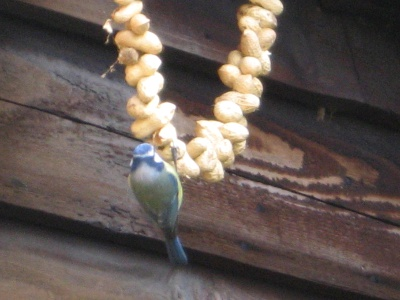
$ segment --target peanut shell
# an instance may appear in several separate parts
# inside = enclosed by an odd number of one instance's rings
[[[123,48],[119,50],[118,59],[118,61],[120,64],[129,65],[135,64],[138,60],[139,56],[139,54],[136,49],[132,48]]]
[[[223,126],[223,123],[216,121],[205,120],[201,120],[196,122],[196,125],[195,130],[196,136],[201,137],[207,138],[211,143],[216,144],[224,139],[219,129],[219,128]]]
[[[153,138],[152,141],[154,145],[159,147],[161,146],[165,146],[170,143],[177,139],[177,132],[175,127],[170,123],[168,123],[153,134]]]
[[[176,107],[174,104],[167,102],[162,102],[158,107],[154,114],[147,118],[143,119],[138,119],[133,122],[131,126],[131,131],[133,135],[137,138],[142,139],[146,138],[152,135],[155,131],[159,129],[171,121],[173,117]]]
[[[221,181],[224,177],[224,170],[221,162],[217,160],[216,166],[210,171],[206,171],[201,173],[201,176],[205,181],[210,182],[216,182]]]
[[[129,23],[130,29],[131,30],[137,35],[142,35],[147,31],[149,30],[150,26],[150,21],[145,15],[141,14],[136,14],[131,18]]]
[[[241,93],[247,94],[247,93],[256,95],[257,97],[261,97],[262,92],[263,90],[263,86],[260,80],[259,79],[248,74],[246,75],[241,75],[237,78],[236,79],[233,84],[233,90],[234,90]]]
[[[256,32],[260,30],[261,30],[260,21],[250,16],[245,15],[241,17],[238,22],[238,26],[241,31],[245,31],[243,30],[248,29],[255,31]]]
[[[221,134],[222,133],[223,137],[229,140],[234,144],[234,143],[241,142],[247,139],[249,133],[248,129],[244,126],[234,122],[229,122],[231,123],[225,123],[220,129]]]
[[[253,112],[259,108],[260,104],[260,98],[252,94],[246,94],[234,91],[229,91],[216,98],[215,101],[217,103],[221,101],[231,101],[239,105],[243,112],[245,114]]]
[[[217,144],[216,149],[217,156],[220,161],[225,161],[231,157],[233,154],[234,156],[232,144],[228,139],[224,139],[224,140]]]
[[[122,6],[125,5],[127,5],[135,1],[138,1],[136,0],[114,0],[115,3]]]
[[[158,149],[158,152],[163,159],[170,162],[173,162],[173,155],[172,148],[172,144],[168,144],[160,149]],[[174,142],[174,146],[176,150],[176,155],[177,160],[181,159],[187,151],[186,150],[186,144],[182,141],[178,139],[177,138]]]
[[[217,120],[222,122],[225,123],[232,122],[236,122],[242,118],[243,117],[243,113],[241,109],[236,103],[229,101],[221,101],[217,103],[216,103],[214,107],[214,114]]]
[[[207,148],[212,146],[211,142],[206,138],[202,137],[196,137],[190,141],[187,145],[187,151],[191,158],[192,157],[194,159],[196,158],[206,150]]]
[[[236,79],[241,74],[239,68],[233,65],[229,64],[225,64],[221,66],[218,71],[218,74],[222,82],[222,83],[231,88],[232,88],[233,84],[233,83]]]
[[[260,60],[254,57],[248,56],[244,56],[246,57],[243,57],[240,63],[239,67],[242,74],[249,74],[253,76],[254,77],[256,77],[260,75],[262,71],[262,66]]]
[[[251,3],[258,5],[266,9],[271,11],[274,15],[279,15],[282,13],[283,9],[283,5],[281,1],[279,0],[250,0]]]
[[[268,50],[274,43],[276,39],[276,33],[273,29],[269,28],[264,28],[257,32],[257,34],[261,48],[264,51]]]
[[[246,16],[248,16],[252,17],[259,22],[260,29],[261,28],[275,28],[277,25],[277,20],[275,16],[272,12],[268,10],[258,6],[254,6],[254,7],[249,8],[247,12],[246,11]]]
[[[144,76],[148,76],[152,75],[158,70],[161,65],[162,61],[161,60],[157,55],[151,54],[145,54],[140,57],[138,64],[143,72]]]
[[[128,100],[127,105],[127,111],[129,115],[136,119],[142,119],[150,117],[156,111],[158,104],[159,106],[160,98],[156,95],[150,102],[146,103],[143,103],[136,94]]]
[[[183,157],[177,161],[177,170],[180,175],[183,176],[190,178],[195,178],[199,176],[200,174],[200,168],[196,163],[189,155],[188,153],[185,153]]]
[[[264,51],[259,59],[259,60],[261,64],[261,75],[267,75],[269,74],[271,70],[271,66],[270,53],[269,51]]]
[[[249,29],[245,29],[242,34],[241,36],[240,45],[240,49],[244,56],[252,56],[257,58],[261,56],[262,52],[258,37],[255,31]]]
[[[217,155],[213,147],[210,147],[196,158],[194,160],[197,164],[199,167],[201,172],[209,172],[213,170],[219,161],[217,157]]]
[[[239,155],[240,154],[246,149],[247,142],[248,141],[244,140],[240,142],[233,143],[233,151],[235,155]]]
[[[135,15],[141,12],[143,8],[143,4],[142,1],[134,1],[126,5],[118,7],[119,8],[115,9],[111,16],[114,22],[119,23],[124,23],[128,21]]]
[[[141,78],[138,82],[137,87],[137,92],[138,96],[142,101],[146,103],[150,101],[152,99],[162,90],[164,83],[164,79],[162,75],[158,72],[155,72],[153,75]]]
[[[239,67],[240,62],[243,57],[242,53],[238,50],[234,50],[230,52],[229,53],[227,59],[227,64],[230,64]]]
[[[121,30],[116,34],[114,39],[117,46],[120,48],[130,47],[142,52],[146,53],[155,54],[159,54],[163,48],[162,44],[157,35],[147,30],[143,35],[135,35],[132,31],[128,30]]]

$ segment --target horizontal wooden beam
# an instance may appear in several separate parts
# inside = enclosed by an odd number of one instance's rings
[[[400,12],[400,8],[394,4],[389,0],[355,0],[350,2],[343,0],[322,0],[320,1],[322,8],[335,12],[345,13],[359,16],[360,17],[369,17],[376,21],[383,23],[390,26],[392,22],[399,25],[399,21],[397,17]]]
[[[344,15],[335,15],[322,9],[317,0],[285,3],[285,12],[279,17],[278,40],[272,51],[273,70],[268,79],[272,92],[315,106],[322,106],[337,112],[346,111],[368,120],[400,128],[400,106],[397,99],[400,89],[397,79],[400,62],[393,34],[395,30],[390,23],[384,30],[379,23],[370,18],[361,23],[358,16]],[[166,1],[150,0],[145,2],[145,9],[152,21],[152,30],[159,34],[164,44],[171,49],[220,63],[225,62],[227,53],[238,45],[239,37],[235,17],[236,9],[244,1],[190,1],[176,1],[172,4]],[[100,28],[115,6],[112,1],[86,1],[6,0],[1,9],[11,13],[21,15],[26,18],[38,20],[47,25],[57,27],[75,33],[90,35],[94,38],[105,40]],[[375,80],[378,71],[380,80]],[[174,54],[173,59],[182,56]],[[316,98],[315,94],[325,97]]]
[[[400,292],[400,259],[397,250],[400,245],[400,228],[343,209],[335,208],[308,197],[263,184],[259,184],[241,177],[228,175],[223,183],[212,185],[199,181],[184,181],[185,201],[180,218],[180,237],[187,248],[230,259],[253,266],[327,285],[339,287],[359,293],[391,299]],[[1,102],[2,124],[1,140],[6,142],[1,146],[0,165],[3,171],[0,177],[0,202],[41,211],[64,218],[78,221],[119,233],[141,235],[161,239],[161,235],[147,219],[136,202],[128,197],[126,181],[129,159],[129,150],[134,144],[132,140],[89,125],[81,124],[46,113],[12,104]]]
[[[197,252],[228,259],[258,268],[366,295],[394,300],[400,291],[400,258],[397,250],[400,246],[399,211],[399,165],[397,132],[367,125],[351,119],[335,118],[324,123],[316,122],[314,112],[276,98],[269,98],[258,115],[251,118],[249,148],[228,173],[223,183],[209,184],[196,180],[184,180],[185,198],[179,228],[183,243],[192,252],[191,261],[200,262]],[[127,136],[130,120],[125,111],[125,101],[134,91],[125,85],[119,73],[113,73],[107,80],[99,77],[113,59],[113,51],[92,43],[7,19],[0,23],[6,29],[6,42],[0,52],[1,77],[0,104],[0,200],[3,204],[41,212],[64,219],[80,222],[112,232],[160,239],[161,235],[145,217],[137,204],[129,198],[126,182],[131,148],[139,142]],[[211,109],[203,104],[205,98],[210,100],[225,88],[200,74],[164,67],[168,80],[163,99],[171,99],[180,106],[175,122],[184,138],[191,136],[194,122],[202,114],[207,118]],[[42,220],[47,225],[58,226],[56,222]],[[210,266],[210,261],[202,260],[202,264]]]
[[[300,299],[327,299],[326,296],[319,296],[316,292],[300,291],[290,287],[283,287],[276,284],[251,279],[236,275],[231,275],[215,270],[197,266],[181,269],[171,267],[166,259],[124,247],[118,247],[114,244],[86,239],[63,232],[57,231],[13,221],[0,219],[0,235],[2,246],[0,250],[1,277],[0,284],[1,295],[5,299],[38,299],[61,298],[100,299],[132,299],[132,297],[143,299],[164,299],[168,296],[172,299],[188,299],[192,298],[203,299],[223,297],[229,298],[252,299],[263,299],[270,298],[295,300]]]

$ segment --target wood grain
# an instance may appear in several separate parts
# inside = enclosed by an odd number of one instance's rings
[[[304,196],[235,176],[227,176],[223,183],[212,185],[197,181],[184,181],[185,200],[180,219],[180,237],[187,248],[227,258],[253,266],[305,279],[330,286],[337,286],[359,293],[393,299],[400,293],[400,258],[397,254],[400,243],[400,231],[398,227],[386,224],[343,209],[335,208]],[[128,197],[126,181],[129,147],[133,144],[131,140],[88,125],[78,124],[49,114],[18,106],[2,103],[2,129],[0,139],[7,142],[1,147],[0,164],[3,171],[0,177],[1,188],[0,198],[2,202],[67,218],[119,233],[142,235],[159,239],[161,235],[144,216],[138,205]],[[58,224],[46,224],[54,227]]]
[[[315,111],[269,95],[260,112],[251,118],[249,147],[222,183],[211,185],[198,181],[184,181],[186,199],[180,221],[180,234],[185,245],[191,252],[191,260],[211,267],[211,260],[203,260],[197,252],[209,254],[217,260],[221,257],[255,267],[366,295],[395,300],[400,293],[399,220],[399,132],[377,127],[343,116],[335,117],[322,123],[315,121]],[[127,131],[130,121],[125,111],[125,101],[134,91],[123,83],[120,73],[113,74],[107,79],[100,79],[100,75],[113,60],[114,51],[88,41],[3,18],[1,24],[5,30],[4,43],[0,44],[0,173],[0,203],[48,214],[56,218],[76,221],[111,232],[160,239],[160,234],[142,214],[137,203],[131,201],[127,192],[126,179],[131,148],[138,142],[130,138]],[[173,99],[180,107],[175,122],[183,137],[187,138],[192,134],[194,121],[202,115],[208,118],[212,101],[225,88],[206,76],[164,65],[168,80],[163,99]],[[38,220],[49,226],[64,227],[53,219]]]
[[[289,1],[285,5],[285,12],[279,17],[278,40],[273,49],[273,70],[268,78],[268,82],[274,92],[314,106],[323,106],[335,111],[346,111],[370,121],[380,122],[400,129],[400,106],[396,96],[400,90],[400,85],[396,79],[400,66],[393,35],[383,30],[379,23],[367,18],[361,23],[357,16],[330,13],[323,10],[317,0]],[[164,1],[150,0],[146,2],[146,12],[152,20],[152,29],[159,34],[163,42],[168,48],[218,63],[224,63],[228,52],[237,46],[239,39],[239,33],[236,27],[235,13],[242,0],[228,1],[191,1],[190,4],[184,1],[176,1],[172,4]],[[100,27],[116,5],[111,1],[78,1],[18,0],[7,0],[3,10],[37,20],[58,28],[104,40],[104,36],[100,32]],[[171,61],[180,61],[184,56],[175,53],[168,56]],[[361,45],[354,42],[356,39],[368,45]],[[376,80],[375,75],[378,71],[381,80]],[[208,72],[215,74],[214,70],[207,68]],[[386,82],[383,87],[376,82]],[[325,96],[316,99],[315,94]],[[186,60],[185,64],[190,66],[191,62]],[[204,62],[197,69],[202,69]]]
[[[281,99],[269,95],[258,115],[251,116],[249,148],[238,160],[231,172],[303,194],[390,222],[400,224],[400,186],[400,157],[396,149],[400,149],[400,132],[371,127],[364,123],[358,124],[353,120],[344,122],[340,118],[323,123],[315,121],[316,115],[294,106],[278,107]],[[108,61],[112,61],[112,51],[83,41],[60,37],[50,32],[40,32],[28,27],[14,27],[19,39],[9,37],[0,59],[3,71],[0,81],[3,87],[0,96],[26,106],[36,108],[123,134],[129,135],[130,118],[125,111],[125,101],[135,92],[123,83],[121,73],[113,74],[109,80],[103,80],[99,76],[107,67]],[[198,74],[189,74],[185,71],[166,67],[162,70],[168,80],[164,94],[164,99],[177,103],[180,109],[174,121],[182,137],[186,139],[193,135],[195,120],[201,117],[211,117],[211,108],[203,106],[204,99],[213,99],[225,90],[221,84]],[[42,42],[44,36],[50,43]],[[78,55],[75,50],[81,48]],[[37,35],[36,39],[28,38]]]
[[[0,220],[0,237],[2,244],[0,251],[0,263],[2,267],[0,271],[0,292],[3,299],[134,299],[227,299],[271,299],[275,300],[284,299],[307,299],[311,296],[315,299],[328,299],[311,292],[305,293],[297,290],[268,283],[230,275],[196,266],[184,269],[173,269],[165,259],[123,247],[119,247],[113,244],[90,240],[64,233],[6,220]]]

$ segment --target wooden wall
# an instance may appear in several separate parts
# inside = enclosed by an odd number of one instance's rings
[[[273,50],[273,74],[267,79],[262,108],[249,118],[251,135],[248,148],[231,169],[222,183],[210,184],[195,180],[184,180],[185,200],[180,219],[180,234],[194,268],[200,265],[210,270],[223,270],[271,283],[271,289],[259,286],[263,293],[277,289],[276,299],[287,299],[275,285],[283,282],[284,289],[293,294],[292,286],[308,291],[311,298],[315,291],[337,298],[369,296],[395,300],[400,294],[400,154],[398,82],[394,76],[399,65],[396,43],[389,34],[382,35],[375,23],[364,24],[356,17],[323,11],[316,1],[294,1],[288,4],[279,24],[279,42]],[[15,235],[25,239],[23,232],[31,224],[40,224],[128,246],[132,250],[123,249],[123,256],[137,248],[165,256],[160,234],[143,214],[138,205],[128,197],[126,182],[131,149],[140,141],[132,139],[128,131],[130,120],[125,111],[125,101],[135,91],[124,84],[122,68],[102,80],[100,76],[116,58],[115,47],[102,45],[100,25],[113,8],[112,2],[50,1],[4,1],[0,23],[3,30],[0,46],[0,204],[2,217],[22,219],[27,223],[15,223]],[[167,80],[163,98],[176,102],[179,108],[175,123],[184,138],[191,137],[194,121],[200,117],[210,117],[213,98],[226,89],[216,79],[215,70],[226,54],[236,43],[237,34],[232,15],[240,1],[193,1],[190,6],[183,0],[171,5],[163,1],[148,1],[147,9],[157,31],[167,46],[162,71]],[[2,233],[4,246],[0,248],[14,262],[27,253],[19,243],[11,244],[13,221],[6,221]],[[70,239],[48,229],[32,227],[32,235],[55,237],[56,242]],[[78,248],[83,241],[71,236],[75,251],[84,251],[89,258],[95,246]],[[365,47],[367,32],[382,40],[371,49]],[[324,121],[317,121],[317,109],[321,105],[329,108]],[[156,260],[165,273],[167,266],[155,258],[147,258],[146,265]],[[236,280],[228,277],[229,287],[239,289]],[[18,288],[19,273],[15,271],[12,283]],[[33,256],[43,251],[40,239]],[[201,277],[189,268],[190,280]],[[113,295],[112,287],[107,285],[104,295]],[[39,258],[28,258],[27,264],[35,264]],[[88,259],[95,268],[104,264]],[[183,25],[193,13],[192,25]],[[21,256],[10,254],[17,248],[21,249]],[[202,18],[192,11],[207,11]],[[380,81],[376,80],[376,69],[381,70]],[[258,295],[256,287],[249,295]],[[105,272],[103,280],[111,280]]]
[[[312,291],[304,291],[283,285],[236,274],[219,271],[192,264],[188,268],[173,269],[165,258],[136,250],[132,248],[123,247],[97,240],[79,237],[68,233],[14,221],[0,219],[1,252],[0,263],[2,267],[0,271],[0,290],[2,299],[89,299],[98,300],[147,299],[152,300],[175,299],[246,299],[253,300],[266,299],[305,300],[311,296],[315,299],[328,299]]]

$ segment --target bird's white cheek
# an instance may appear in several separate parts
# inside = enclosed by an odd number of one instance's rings
[[[159,163],[163,162],[162,158],[156,153],[154,155],[154,161],[157,163]]]

